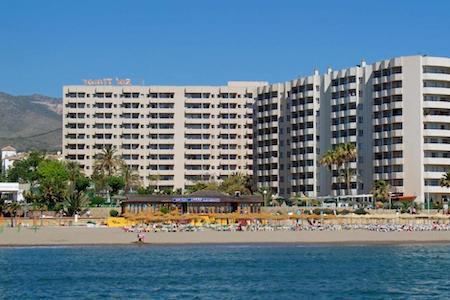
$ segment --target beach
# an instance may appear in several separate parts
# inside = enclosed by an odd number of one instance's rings
[[[197,232],[167,232],[145,233],[145,244],[152,245],[177,244],[214,244],[291,243],[308,244],[323,243],[346,244],[427,243],[450,243],[450,231],[412,232],[379,232],[363,230],[343,231],[294,231],[224,232],[208,230]],[[137,233],[125,232],[119,228],[99,228],[73,227],[43,227],[36,230],[28,228],[4,228],[0,235],[0,247],[19,246],[98,245],[123,245],[137,243]]]

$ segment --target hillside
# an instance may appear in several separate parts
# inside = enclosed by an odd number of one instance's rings
[[[52,150],[61,150],[62,133],[61,129],[62,123],[62,103],[61,99],[35,94],[28,96],[15,96],[0,92],[0,147],[10,144],[20,151],[33,149]]]

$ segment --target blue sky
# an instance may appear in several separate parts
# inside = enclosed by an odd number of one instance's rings
[[[335,69],[357,65],[363,57],[369,62],[401,55],[424,54],[450,57],[450,1],[383,0],[371,1],[319,1],[245,0],[115,1],[76,0],[42,1],[2,0],[0,4],[0,91],[16,94],[40,93],[52,96],[60,96],[63,84],[79,84],[86,78],[121,77],[131,78],[134,83],[182,85],[209,85],[224,84],[229,80],[263,80],[278,82],[309,74],[316,68],[323,72],[328,65]]]

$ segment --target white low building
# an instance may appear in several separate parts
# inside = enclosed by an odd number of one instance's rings
[[[16,156],[17,154],[17,152],[15,148],[9,145],[4,147],[1,150],[2,170],[2,172],[6,172],[12,165],[14,161],[12,158]]]
[[[16,182],[4,182],[0,183],[0,195],[6,194],[10,194],[11,196],[8,200],[16,201],[20,202],[24,201],[24,197],[23,195],[24,191],[24,187],[20,184]]]

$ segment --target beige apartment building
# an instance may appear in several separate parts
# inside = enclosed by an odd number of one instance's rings
[[[229,82],[227,86],[210,87],[138,86],[115,86],[107,81],[90,81],[84,86],[64,86],[64,125],[63,152],[65,159],[78,161],[89,176],[92,172],[95,154],[108,145],[114,147],[126,162],[138,172],[144,184],[156,184],[159,189],[183,189],[197,181],[221,180],[234,172],[252,173],[256,188],[271,188],[275,195],[286,197],[301,194],[312,197],[334,195],[369,194],[375,180],[386,180],[390,183],[392,192],[398,195],[415,196],[418,202],[447,199],[450,191],[439,186],[439,178],[450,169],[450,58],[415,55],[394,58],[369,64],[363,61],[358,65],[340,70],[328,69],[323,75],[316,71],[311,75],[281,83],[269,84],[265,82]],[[353,143],[357,148],[358,156],[351,164],[351,186],[349,191],[335,167],[331,171],[317,163],[325,151],[344,143]]]
[[[96,155],[105,147],[113,147],[129,166],[138,173],[144,186],[155,185],[159,190],[168,189],[184,189],[198,181],[219,181],[233,173],[239,172],[251,175],[253,162],[252,141],[253,104],[257,86],[267,86],[267,82],[230,82],[225,86],[146,86],[112,85],[111,80],[86,81],[87,85],[64,86],[63,91],[64,106],[63,133],[63,154],[65,159],[77,161],[88,176],[92,174]]]
[[[316,70],[313,75],[282,83],[259,87],[256,96],[254,120],[255,124],[254,143],[254,177],[258,187],[271,187],[275,194],[286,197],[300,193],[312,197],[332,195],[369,194],[376,179],[389,181],[393,194],[417,196],[416,201],[449,199],[450,190],[439,186],[439,178],[450,169],[450,58],[419,56],[405,56],[369,64],[365,62],[353,67],[336,71],[329,69],[321,76]],[[352,143],[357,146],[358,158],[351,163],[351,190],[347,191],[346,186],[335,167],[331,171],[317,163],[321,156],[329,149],[344,143]]]

